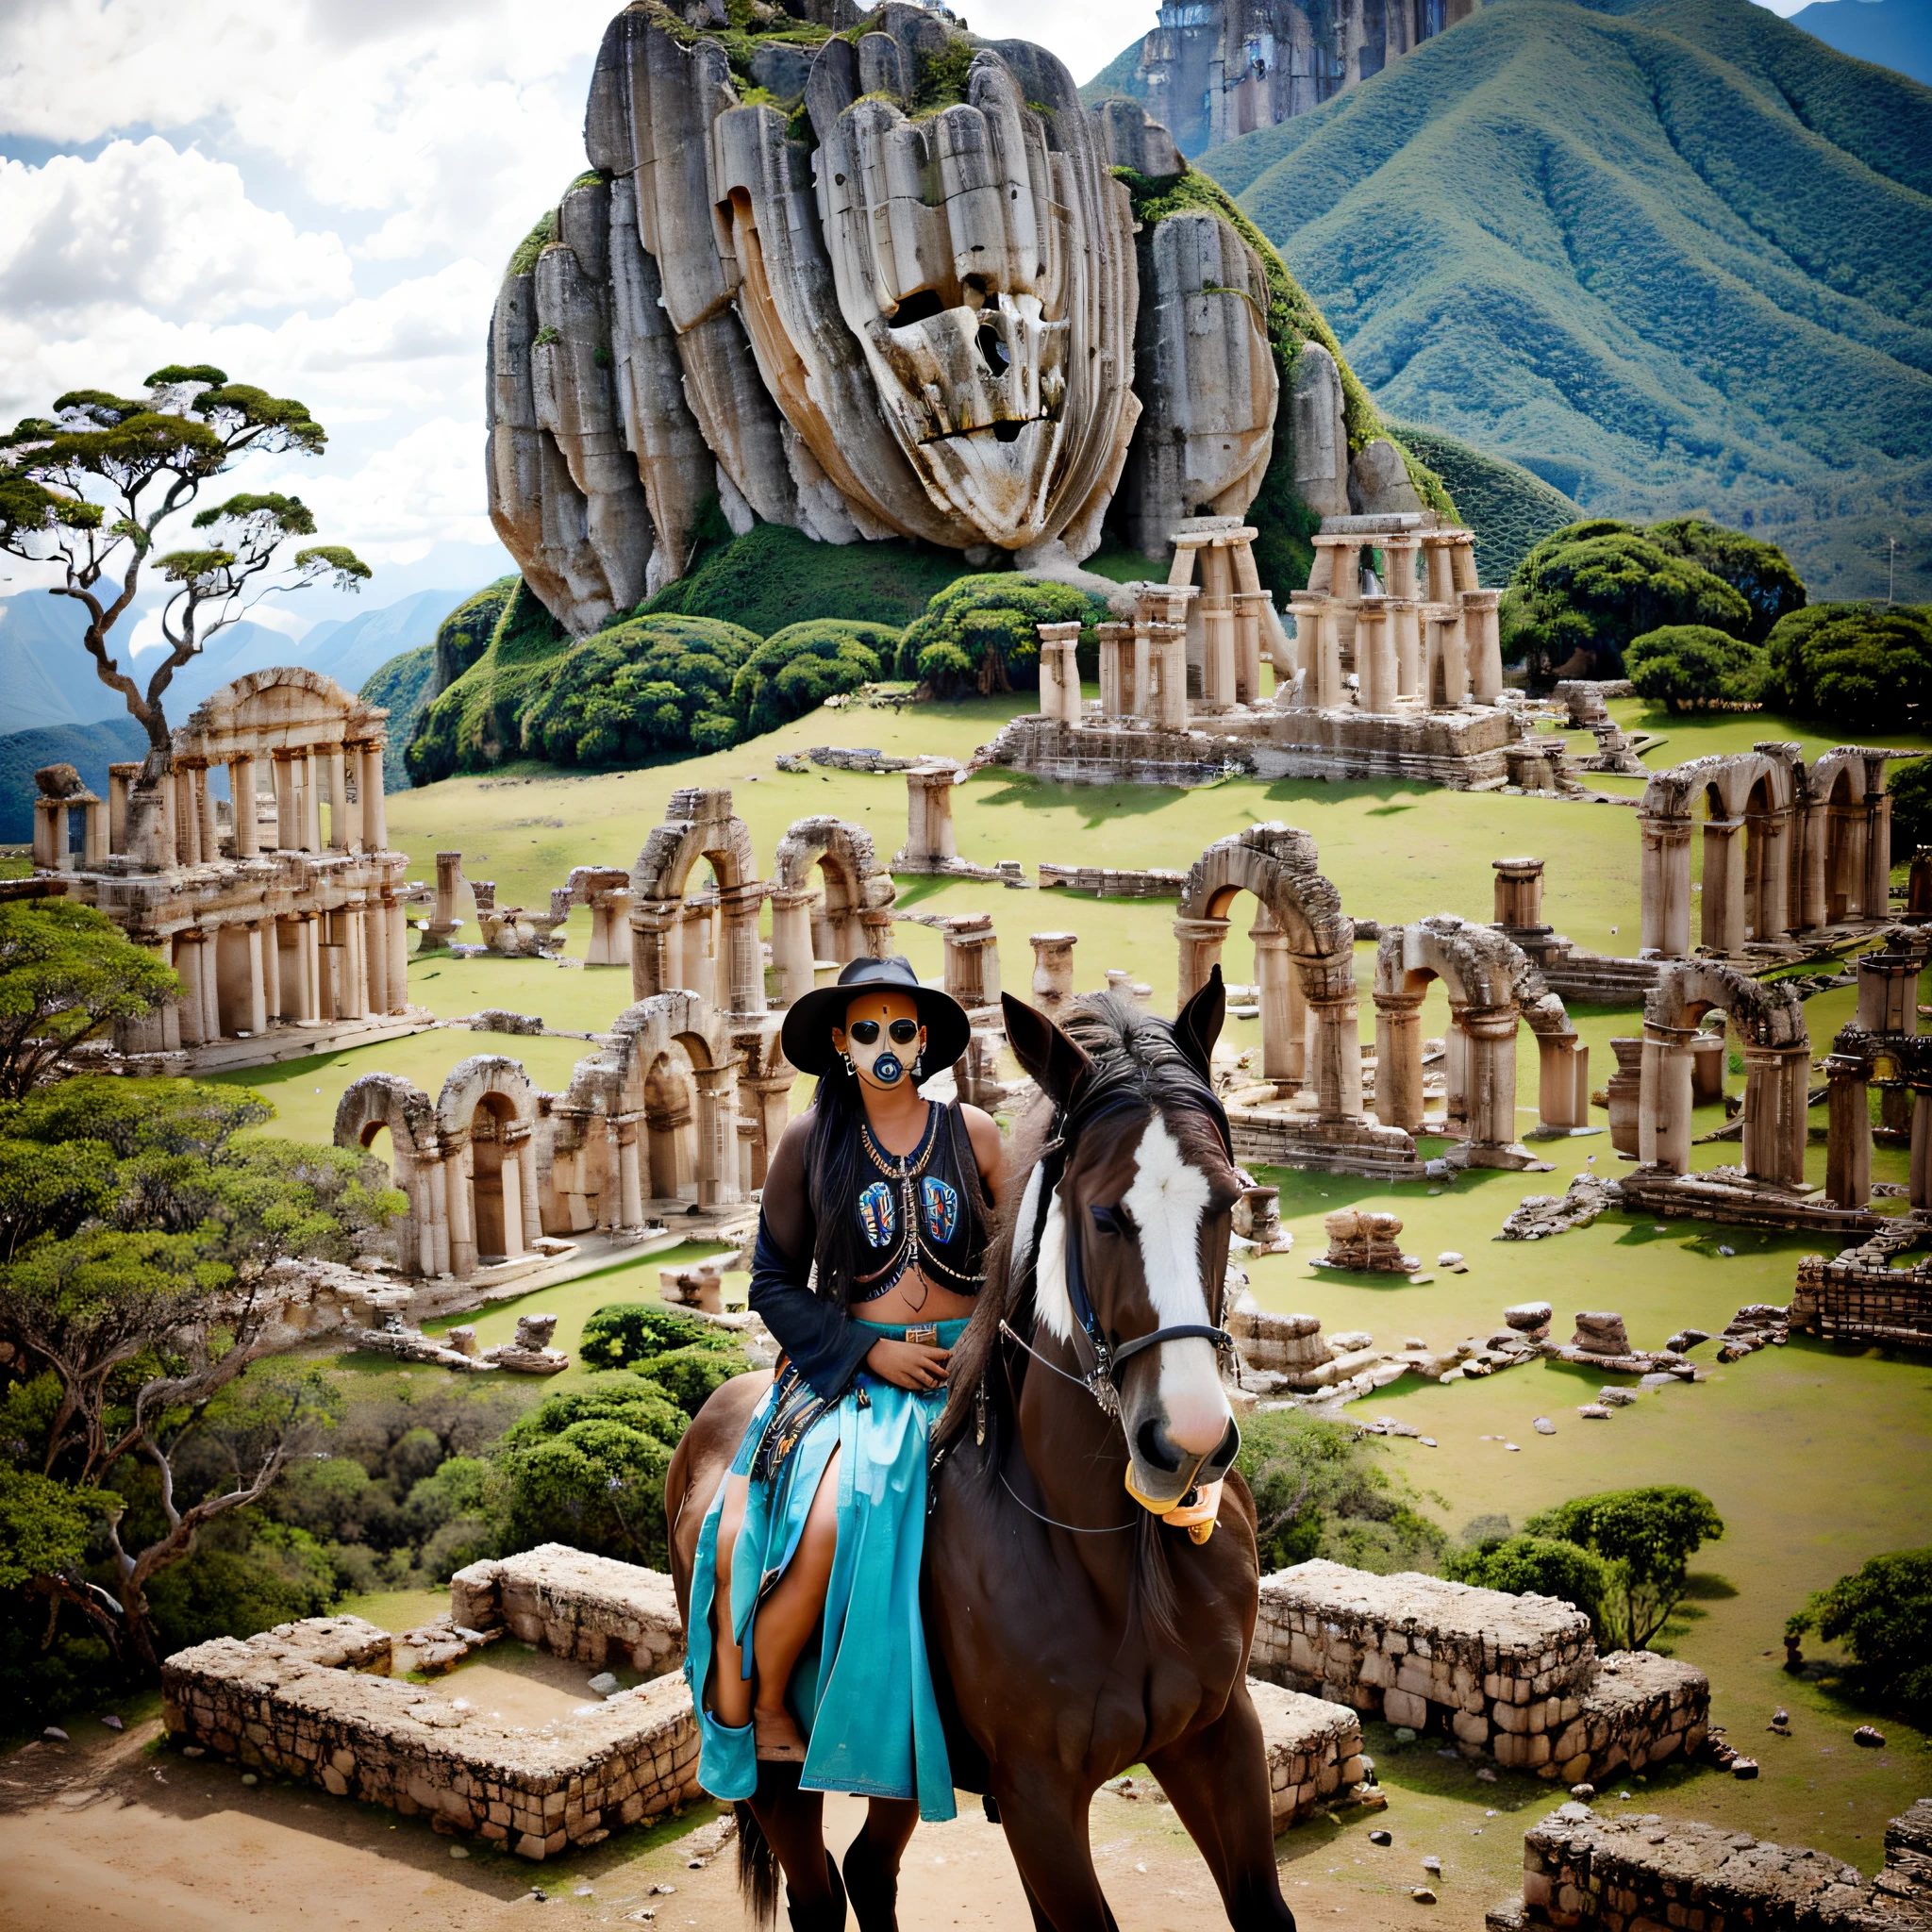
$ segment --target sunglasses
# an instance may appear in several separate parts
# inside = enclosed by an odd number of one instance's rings
[[[878,1040],[881,1028],[879,1022],[873,1020],[861,1020],[852,1024],[848,1029],[849,1038],[858,1044],[868,1046]],[[888,1030],[891,1041],[901,1046],[910,1044],[918,1037],[919,1027],[917,1021],[903,1018],[891,1021]]]

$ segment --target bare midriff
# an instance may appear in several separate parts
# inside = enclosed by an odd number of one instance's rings
[[[975,1305],[973,1298],[938,1285],[917,1267],[908,1270],[895,1286],[878,1298],[858,1303],[853,1310],[855,1317],[882,1326],[924,1326],[939,1322],[971,1317]],[[862,1278],[855,1285],[862,1294],[865,1285]]]

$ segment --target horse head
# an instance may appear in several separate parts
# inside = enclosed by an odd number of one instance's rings
[[[1166,1515],[1227,1471],[1240,1441],[1220,1372],[1231,1216],[1243,1184],[1231,1158],[1225,1116],[1211,1089],[1208,1059],[1225,1010],[1219,969],[1169,1024],[1113,993],[1075,1001],[1063,1026],[1009,997],[1004,1001],[1008,1041],[1056,1110],[1054,1128],[1028,1177],[1015,1221],[1014,1260],[1031,1271],[1036,1328],[1069,1347],[1102,1406],[1118,1409],[1127,1446],[1127,1489],[1154,1515]]]

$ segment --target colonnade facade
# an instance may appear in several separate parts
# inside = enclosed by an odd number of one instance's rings
[[[1692,949],[1692,900],[1699,899],[1696,945],[1709,953],[1739,956],[1753,948],[1790,952],[1797,935],[1844,924],[1882,921],[1889,915],[1890,799],[1885,789],[1886,750],[1840,746],[1807,765],[1797,742],[1764,741],[1746,754],[1695,759],[1652,778],[1641,801],[1641,948],[1646,957],[1687,958]],[[1691,841],[1702,834],[1702,894],[1691,891]],[[1707,813],[1700,825],[1694,813],[1701,801]]]

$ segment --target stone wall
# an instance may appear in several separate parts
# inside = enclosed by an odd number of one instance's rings
[[[1311,1115],[1288,1114],[1232,1105],[1227,1108],[1235,1159],[1244,1166],[1268,1165],[1410,1179],[1423,1174],[1411,1138],[1400,1129],[1388,1127],[1370,1118],[1345,1122],[1319,1122]]]
[[[1870,1255],[1863,1247],[1848,1249],[1830,1260],[1818,1254],[1803,1257],[1798,1264],[1794,1297],[1790,1309],[1790,1325],[1830,1339],[1858,1340],[1898,1346],[1932,1349],[1932,1262],[1921,1261],[1909,1268],[1894,1269],[1883,1247]]]
[[[601,1668],[616,1663],[654,1677],[675,1668],[683,1661],[683,1633],[674,1588],[669,1575],[557,1544],[546,1544],[514,1557],[476,1563],[456,1574],[451,1580],[453,1619],[460,1626],[486,1632],[506,1624],[519,1639],[552,1653]]]
[[[1646,1654],[1622,1653],[1599,1660],[1584,1613],[1554,1599],[1480,1590],[1411,1572],[1382,1577],[1318,1558],[1263,1579],[1251,1666],[1257,1675],[1382,1715],[1391,1724],[1445,1731],[1466,1756],[1492,1756],[1498,1764],[1573,1784],[1695,1750],[1707,1732],[1708,1684],[1701,1671]]]
[[[1324,1804],[1352,1801],[1368,1773],[1361,1757],[1360,1716],[1348,1707],[1307,1695],[1250,1677],[1247,1686],[1261,1724],[1269,1774],[1274,1829],[1277,1834],[1307,1817]]]
[[[1160,869],[1134,870],[1041,863],[1038,868],[1040,889],[1064,888],[1084,894],[1105,897],[1141,898],[1180,898],[1188,875],[1182,871]]]
[[[1489,1913],[1490,1932],[1516,1932],[1526,1925],[1590,1926],[1593,1932],[1724,1932],[1746,1926],[1764,1932],[1897,1932],[1932,1926],[1932,1800],[1923,1800],[1887,1828],[1885,1870],[1870,1883],[1856,1868],[1807,1848],[1789,1849],[1708,1824],[1669,1823],[1657,1814],[1609,1817],[1574,1803],[1563,1805],[1526,1832],[1523,1900]]]
[[[244,1641],[226,1637],[177,1653],[163,1665],[164,1718],[170,1737],[406,1815],[429,1814],[442,1829],[477,1836],[538,1860],[695,1800],[699,1743],[688,1690],[680,1677],[665,1678],[619,1693],[573,1716],[565,1729],[511,1728],[421,1686],[390,1678],[391,1636],[359,1619],[345,1616],[285,1625]]]

